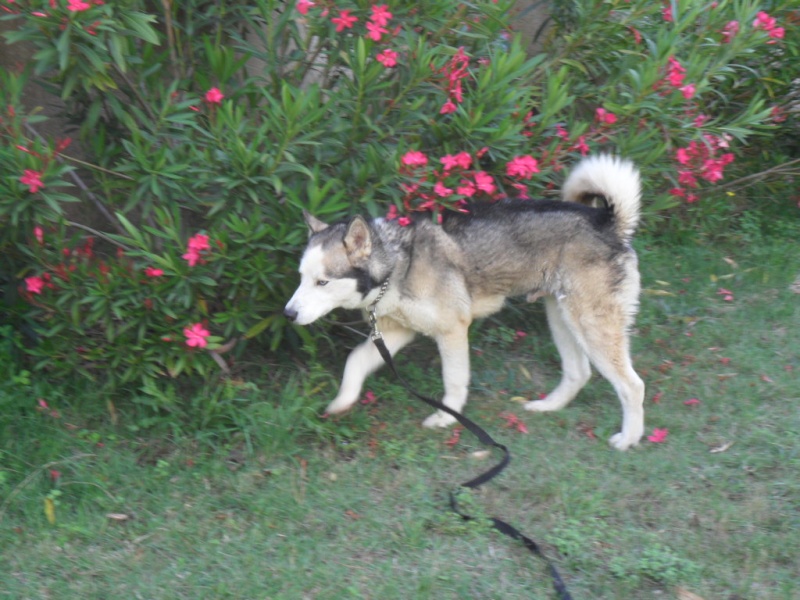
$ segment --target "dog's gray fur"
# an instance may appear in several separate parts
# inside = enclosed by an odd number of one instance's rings
[[[306,214],[311,236],[300,266],[301,284],[285,308],[285,315],[299,324],[309,324],[337,307],[366,309],[377,297],[382,282],[389,280],[387,292],[377,305],[378,326],[390,351],[394,354],[420,333],[435,339],[441,356],[445,391],[444,404],[460,413],[466,401],[470,375],[467,332],[472,320],[499,311],[508,296],[525,296],[530,302],[544,296],[550,327],[562,359],[563,380],[545,399],[526,403],[525,408],[532,411],[552,411],[565,407],[591,377],[590,361],[615,388],[623,408],[623,429],[609,440],[620,451],[638,443],[642,435],[644,384],[632,367],[629,351],[629,331],[637,310],[640,285],[636,254],[629,243],[639,219],[640,175],[631,163],[604,155],[581,161],[565,182],[561,201],[508,200],[471,206],[468,213],[447,212],[440,226],[426,217],[416,218],[407,228],[383,219],[367,220],[360,216],[330,226]],[[358,400],[365,378],[383,363],[370,340],[355,348],[348,357],[339,393],[326,410],[331,414],[347,410]],[[424,426],[447,426],[455,419],[439,411],[425,420]],[[588,206],[599,201],[603,207]]]

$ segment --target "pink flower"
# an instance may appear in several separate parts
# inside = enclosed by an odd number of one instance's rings
[[[151,267],[146,267],[144,271],[145,275],[152,278],[157,277],[163,276],[164,270]]]
[[[457,111],[457,107],[455,103],[448,99],[448,101],[442,106],[440,110],[440,114],[449,114],[453,113]]]
[[[395,67],[397,63],[398,53],[388,48],[376,56],[376,60],[381,63],[384,67],[388,68]]]
[[[702,127],[709,118],[707,115],[699,114],[693,121],[693,123],[695,127]]]
[[[688,194],[686,197],[686,202],[690,204],[695,202],[700,198],[695,194]]]
[[[419,167],[427,165],[428,160],[426,155],[419,151],[413,150],[406,153],[401,159],[401,163],[408,166],[415,167]]]
[[[776,19],[768,15],[768,13],[762,11],[757,14],[757,17],[752,26],[756,29],[763,29],[769,31],[776,27]]]
[[[689,84],[679,88],[680,93],[681,92],[685,99],[691,99],[694,95],[696,91],[696,87],[695,84]]]
[[[188,242],[188,247],[190,250],[201,251],[210,250],[209,237],[206,235],[198,233],[190,238]]]
[[[197,323],[184,328],[183,332],[186,338],[186,345],[192,347],[205,348],[208,344],[207,339],[210,335],[209,331],[205,329],[201,323]]]
[[[372,16],[371,14],[370,18],[374,23],[380,26],[386,26],[388,22],[393,16],[389,11],[387,5],[372,5],[371,8]]]
[[[720,160],[709,159],[703,162],[703,170],[701,174],[701,177],[712,183],[716,182],[723,179],[723,175],[724,163]]]
[[[199,252],[190,249],[186,253],[182,255],[182,258],[186,260],[191,268],[192,267],[196,266],[201,259]]]
[[[396,205],[392,204],[389,208],[385,218],[388,220],[393,220],[398,217],[398,210]]]
[[[434,185],[434,191],[437,195],[441,197],[445,197],[449,196],[453,194],[453,190],[447,187],[440,181]]]
[[[43,244],[44,242],[44,233],[42,227],[38,226],[35,226],[33,231],[36,239],[39,244]]]
[[[379,24],[374,22],[366,22],[366,28],[368,32],[366,36],[374,41],[380,41],[383,34],[388,33],[388,30],[383,27]]]
[[[194,267],[201,259],[201,252],[205,251],[210,249],[209,240],[208,236],[203,234],[197,234],[190,238],[187,245],[187,252],[181,256],[188,262],[190,267]]]
[[[506,421],[506,427],[516,429],[521,433],[528,433],[527,427],[515,414],[508,412],[504,412],[498,415]]]
[[[308,0],[298,0],[296,7],[298,11],[303,15],[307,15],[309,9],[315,5],[315,3]]]
[[[609,124],[614,124],[617,120],[617,116],[614,114],[601,107],[596,109],[596,120],[602,123]]]
[[[411,222],[410,218],[408,217],[403,216],[398,218],[398,224],[402,227],[404,227],[408,226]]]
[[[466,180],[462,180],[461,185],[456,188],[456,194],[462,195],[466,197],[470,197],[474,196],[477,190],[475,186],[472,181]]]
[[[45,186],[41,180],[43,173],[28,169],[25,169],[23,176],[18,180],[23,184],[28,186],[31,193],[35,193]]]
[[[357,17],[350,15],[350,10],[341,10],[338,17],[331,18],[331,22],[333,22],[336,26],[336,31],[337,33],[341,32],[345,29],[352,28],[353,24],[358,21]]]
[[[735,20],[728,22],[722,30],[722,43],[730,43],[739,31],[740,27],[739,22]]]
[[[700,400],[696,398],[692,398],[683,402],[684,405],[691,406],[699,405],[700,404]]]
[[[589,152],[589,147],[586,143],[586,139],[585,136],[580,136],[578,139],[576,144],[574,144],[572,148],[578,150],[582,156],[586,156]]]
[[[474,177],[477,189],[491,195],[496,191],[496,187],[493,180],[492,176],[485,172],[479,171],[474,174]]]
[[[91,8],[91,4],[82,0],[68,0],[68,4],[67,9],[72,12],[78,12],[87,10]]]
[[[507,163],[506,170],[506,174],[511,177],[520,177],[526,179],[530,178],[534,174],[540,171],[537,160],[529,155],[515,157]]]
[[[691,157],[687,148],[679,148],[676,152],[675,158],[679,163],[683,165],[687,165],[691,161]]]
[[[45,284],[44,278],[37,276],[33,276],[31,277],[25,278],[26,290],[27,291],[33,294],[41,294]]]
[[[205,99],[208,103],[213,104],[221,104],[222,99],[226,96],[216,87],[213,87],[207,91],[205,95]]]
[[[671,4],[667,3],[662,10],[662,15],[663,19],[667,22],[672,22],[674,21],[673,17]]]
[[[648,436],[648,441],[655,443],[664,443],[668,435],[668,428],[660,429],[655,427],[652,435]]]
[[[368,390],[365,394],[364,398],[362,399],[360,403],[364,405],[372,404],[376,402],[376,397],[375,393],[370,390]]]
[[[685,68],[673,56],[668,57],[667,79],[672,87],[680,87],[682,84],[685,77]]]
[[[785,29],[782,27],[776,27],[769,30],[768,34],[770,38],[779,39],[783,39],[785,34]],[[766,42],[769,44],[775,43],[775,40]]]

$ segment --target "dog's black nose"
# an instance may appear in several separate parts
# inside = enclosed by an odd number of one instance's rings
[[[288,307],[284,309],[284,314],[290,321],[294,322],[296,319],[298,315],[297,311],[289,308]]]

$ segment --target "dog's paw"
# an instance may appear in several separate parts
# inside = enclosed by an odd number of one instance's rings
[[[616,449],[621,451],[625,451],[629,448],[638,444],[638,438],[626,436],[621,432],[612,436],[609,440],[610,445]]]
[[[446,427],[456,422],[456,418],[451,415],[442,411],[437,411],[423,421],[422,426],[428,428],[441,428]]]
[[[331,415],[341,414],[349,410],[355,403],[355,401],[348,401],[350,400],[336,398],[327,406],[324,412]]]
[[[529,401],[522,406],[526,410],[534,412],[549,412],[558,410],[562,408],[563,404],[551,401],[548,396],[548,398],[541,400]]]

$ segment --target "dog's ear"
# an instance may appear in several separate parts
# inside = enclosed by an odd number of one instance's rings
[[[328,224],[321,221],[315,217],[305,210],[303,210],[303,216],[305,221],[309,228],[309,236],[313,234],[318,233],[322,231],[328,227]]]
[[[364,218],[360,216],[355,216],[350,221],[343,241],[349,258],[355,263],[367,258],[370,254],[372,249],[371,229]]]

